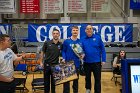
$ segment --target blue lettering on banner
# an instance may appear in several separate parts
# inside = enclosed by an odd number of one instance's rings
[[[133,75],[134,81],[134,83],[140,83],[140,75]]]
[[[61,34],[60,38],[62,39],[66,39],[71,36],[71,27],[74,25],[78,26],[79,30],[79,36],[77,37],[81,38],[85,36],[86,36],[85,30],[87,25],[89,24],[75,24],[69,23],[71,24],[41,24],[43,25],[35,24],[29,24],[28,27],[28,40],[31,42],[44,42],[48,40],[52,39],[52,32],[55,27],[56,29],[60,30],[60,36]],[[95,33],[100,34],[103,41],[104,42],[132,42],[132,38],[133,24],[93,24],[93,26]]]
[[[11,30],[12,26],[11,24],[0,24],[0,34],[9,34],[9,33],[12,29]]]

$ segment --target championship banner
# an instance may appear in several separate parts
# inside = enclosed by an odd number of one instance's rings
[[[130,0],[130,9],[133,9],[140,10],[140,0]]]
[[[10,24],[0,24],[0,34],[10,34],[12,31],[12,25]]]
[[[86,13],[87,12],[86,9],[87,11],[86,6],[87,8],[86,4],[86,0],[66,0],[66,6],[68,6],[64,8],[66,8],[68,13]]]
[[[110,12],[111,2],[110,0],[91,0],[91,12],[92,12],[96,13],[94,12],[98,13],[96,12],[103,13],[109,13]]]
[[[43,6],[44,12],[49,14],[52,13],[63,13],[63,0],[43,0]]]
[[[57,85],[62,84],[66,82],[71,81],[78,78],[76,71],[76,69],[73,61],[69,62],[64,63],[66,64],[61,64],[53,66],[52,65],[52,69],[53,73],[52,72],[55,81],[55,85]]]
[[[23,13],[39,13],[40,11],[40,1],[38,0],[20,0],[20,12]]]
[[[52,32],[54,28],[58,29],[60,32],[60,39],[66,39],[70,37],[71,37],[71,27],[74,26],[78,26],[79,30],[79,34],[78,38],[82,38],[87,35],[86,34],[85,31],[87,25],[89,25],[84,23],[82,24],[77,24],[68,23],[64,24],[28,24],[28,38],[29,42],[44,42],[48,40],[52,39]],[[127,24],[90,24],[92,25],[94,29],[93,29],[95,33],[101,35],[101,37],[104,43],[105,42],[130,42],[134,41],[132,40],[133,24],[129,24],[129,23]]]
[[[16,4],[15,0],[0,0],[0,13],[6,14],[9,13],[7,14],[11,13],[15,13],[16,9]]]

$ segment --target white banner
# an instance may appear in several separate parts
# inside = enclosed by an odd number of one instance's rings
[[[86,13],[87,11],[87,9],[86,6],[87,8],[86,4],[86,0],[66,0],[67,12],[70,13]]]
[[[95,12],[99,13],[97,12],[102,13],[109,13],[110,12],[111,2],[110,0],[91,0],[91,12]]]
[[[131,74],[131,90],[132,92],[130,93],[139,93],[140,92],[139,88],[140,90],[140,65],[132,65],[130,66],[131,72],[130,76]]]
[[[10,13],[15,13],[16,6],[15,2],[16,4],[15,0],[0,0],[0,13],[4,13],[2,14],[7,13],[9,14]]]
[[[50,13],[48,14],[53,13],[63,13],[63,0],[43,0],[43,6],[44,4],[43,8],[45,13]]]

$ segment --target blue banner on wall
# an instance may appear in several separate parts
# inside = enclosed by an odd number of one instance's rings
[[[71,27],[74,26],[74,25],[79,27],[79,36],[77,37],[81,38],[85,36],[86,36],[85,30],[87,25],[89,24],[74,24],[70,23],[68,24],[40,24],[42,25],[38,24],[29,24],[28,27],[28,40],[31,42],[44,42],[48,40],[52,39],[52,30],[55,28],[59,30],[60,30],[61,34],[60,38],[62,39],[66,39],[71,36]],[[97,33],[101,35],[103,42],[131,42],[133,41],[132,38],[133,24],[93,24],[93,28],[94,28],[93,30]]]
[[[10,24],[0,24],[0,34],[10,34],[12,31],[12,25]]]
[[[139,10],[140,8],[140,0],[130,0],[130,9],[134,9]]]

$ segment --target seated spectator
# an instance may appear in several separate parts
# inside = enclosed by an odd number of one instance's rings
[[[113,72],[117,74],[121,74],[121,69],[120,71],[121,65],[121,60],[126,58],[126,52],[124,50],[120,50],[119,55],[114,58],[113,65],[114,69]]]

